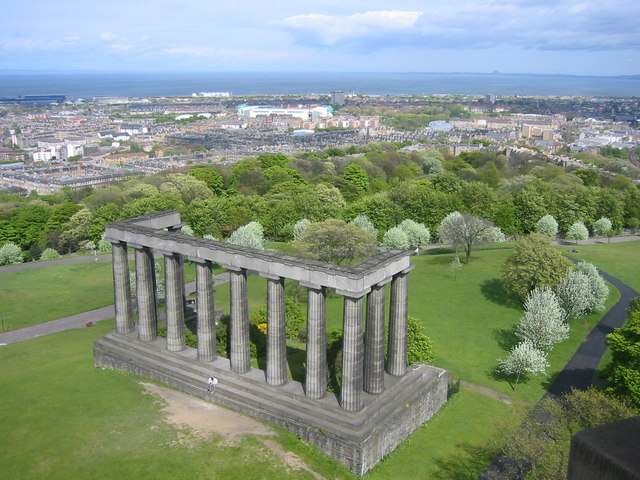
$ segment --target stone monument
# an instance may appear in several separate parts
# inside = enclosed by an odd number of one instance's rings
[[[282,427],[302,437],[359,475],[364,474],[438,411],[447,398],[448,374],[445,370],[423,364],[407,365],[408,274],[412,269],[408,252],[396,250],[382,253],[353,267],[341,266],[184,235],[179,232],[182,223],[178,212],[166,211],[106,225],[106,239],[112,243],[116,330],[94,343],[94,361],[97,366],[114,368],[157,380],[193,395]],[[284,299],[284,278],[293,279],[308,289],[305,382],[301,383],[287,378]],[[251,367],[247,278],[251,274],[260,275],[267,283],[267,355],[265,371]],[[337,395],[327,390],[326,300],[327,288],[343,296],[343,357],[341,393]],[[213,263],[221,264],[230,274],[230,304],[229,359],[217,355],[212,268]],[[183,263],[185,257],[196,264],[197,349],[185,345],[185,297]],[[164,256],[166,284],[166,339],[156,336],[158,319],[153,253]],[[137,322],[130,293],[128,247],[135,250]],[[206,393],[206,380],[212,373],[220,380],[214,397]],[[390,294],[388,326],[385,330],[385,292],[388,288]]]

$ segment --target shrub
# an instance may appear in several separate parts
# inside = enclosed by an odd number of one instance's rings
[[[51,248],[47,248],[42,252],[40,256],[40,260],[43,261],[55,260],[61,258],[61,256],[55,249]]]
[[[5,265],[18,264],[23,262],[22,249],[21,251],[20,247],[13,243],[6,243],[0,247],[0,265]]]
[[[419,320],[413,317],[409,316],[408,320],[407,343],[407,366],[417,362],[432,364],[434,360],[434,355],[432,349],[431,342],[428,336],[423,331],[423,325]]]

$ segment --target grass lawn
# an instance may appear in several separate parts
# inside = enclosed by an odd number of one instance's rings
[[[112,319],[90,328],[69,331],[0,348],[0,387],[4,393],[0,408],[4,451],[0,458],[1,477],[26,479],[123,478],[186,479],[213,478],[228,479],[313,478],[309,473],[289,469],[256,439],[249,435],[236,446],[226,445],[220,437],[187,443],[179,441],[190,435],[165,423],[158,400],[144,393],[137,376],[92,367],[92,341],[113,330]],[[502,291],[499,271],[510,250],[492,249],[475,251],[470,265],[464,265],[455,277],[449,269],[453,253],[411,257],[417,268],[409,275],[410,314],[423,322],[436,354],[435,364],[449,370],[451,376],[501,392],[525,407],[536,402],[603,313],[593,314],[574,322],[570,339],[556,346],[549,356],[549,375],[535,377],[513,390],[508,382],[493,375],[497,359],[505,356],[515,340],[511,329],[522,314],[521,306]],[[523,411],[465,388],[453,395],[443,409],[367,475],[364,479],[429,478],[438,479],[475,479],[489,461],[481,448],[497,428],[497,418],[515,423]],[[0,275],[5,320],[25,304],[44,321],[99,307],[86,305],[103,297],[103,306],[112,302],[111,265],[105,262],[53,267]],[[621,277],[637,270],[639,241],[622,244],[578,246],[578,254],[608,273]],[[311,469],[328,479],[351,479],[356,477],[325,455],[288,432],[277,429],[276,442],[302,458]],[[253,274],[248,281],[251,310],[265,304],[266,280]],[[328,328],[341,328],[342,297],[336,296],[327,299]],[[296,365],[304,360],[304,344],[290,343],[290,368],[294,377],[302,375]],[[229,310],[229,283],[215,286],[215,305]],[[104,278],[93,294],[87,294],[89,278]],[[616,302],[619,294],[613,289],[606,308]],[[193,278],[192,268],[186,265],[187,281]],[[86,292],[78,299],[68,296],[77,291]],[[30,298],[23,294],[37,292]]]
[[[618,279],[640,293],[640,275],[637,274],[640,270],[640,241],[629,241],[631,242],[609,243],[603,243],[591,245],[564,246],[558,247],[564,254],[580,261],[587,261],[593,263],[601,270],[609,275]],[[576,249],[578,253],[572,253],[567,250]]]
[[[0,274],[0,317],[4,318],[4,326],[6,330],[13,330],[88,311],[113,303],[112,271],[111,262],[93,262],[53,266],[11,273]]]

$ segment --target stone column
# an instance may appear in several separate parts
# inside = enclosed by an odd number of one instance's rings
[[[246,373],[251,369],[250,350],[247,285],[247,273],[245,269],[229,269],[230,279],[231,312],[230,329],[230,360],[231,370],[236,373]]]
[[[259,274],[267,278],[267,355],[266,378],[267,383],[271,385],[281,385],[287,382],[286,357],[285,309],[284,278],[277,276],[268,276],[265,274]]]
[[[199,259],[192,259],[196,264],[196,290],[197,312],[197,335],[198,339],[197,350],[198,360],[202,362],[207,362],[215,360],[217,356],[216,329],[214,307],[214,297],[212,267],[212,262]]]
[[[326,312],[325,299],[326,301],[326,295],[324,287],[316,285],[304,284],[300,284],[308,288],[307,315],[307,339],[306,358],[307,364],[306,369],[305,392],[307,397],[315,399],[321,398],[325,396],[327,389],[327,378],[328,374],[327,365]]]
[[[166,303],[167,327],[167,349],[170,351],[181,351],[186,347],[185,338],[184,307],[183,303],[184,287],[184,279],[182,275],[181,262],[181,255],[176,253],[164,253],[165,263]]]
[[[124,334],[134,331],[133,312],[131,298],[131,292],[127,251],[127,244],[124,242],[112,242],[112,262],[114,289],[116,332]]]
[[[408,288],[407,275],[414,267],[412,266],[393,276],[391,290],[390,313],[389,327],[388,354],[387,372],[392,375],[397,376],[402,376],[406,373],[407,351],[408,302]]]
[[[392,279],[371,287],[373,288],[367,297],[366,333],[365,348],[364,371],[364,390],[369,393],[381,393],[384,389],[384,361],[385,325],[385,284]]]
[[[136,278],[137,303],[138,317],[138,336],[141,341],[151,341],[155,339],[157,335],[157,312],[155,282],[155,264],[152,248],[141,246],[134,246],[135,250]]]
[[[343,339],[343,362],[342,373],[341,402],[342,408],[348,411],[356,411],[362,409],[363,373],[363,363],[364,357],[363,346],[363,297],[368,291],[358,293],[339,291],[335,292],[344,296]]]

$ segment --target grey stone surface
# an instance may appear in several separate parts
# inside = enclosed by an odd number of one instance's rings
[[[236,373],[244,373],[250,371],[250,348],[248,310],[247,281],[247,274],[246,270],[242,269],[238,271],[230,270],[230,277],[231,303],[230,310],[231,314],[230,325],[230,358],[232,370]]]
[[[363,340],[363,325],[362,318],[363,304],[362,297],[356,298],[345,296],[344,301],[343,332],[343,343],[341,401],[342,408],[348,411],[358,411],[362,406],[363,378],[364,347]]]
[[[567,480],[640,480],[640,416],[620,421],[581,431],[575,434],[571,443]]]
[[[128,333],[134,330],[133,313],[131,298],[131,290],[129,276],[129,270],[126,243],[118,242],[112,243],[112,257],[114,286],[115,308],[116,331],[120,333]]]
[[[180,351],[185,348],[184,297],[184,279],[181,264],[181,256],[178,254],[164,254],[165,262],[166,304],[167,326],[167,349],[171,351]]]
[[[305,389],[306,395],[310,398],[316,399],[324,397],[327,391],[327,379],[326,324],[326,293],[323,287],[314,288],[308,286],[307,315],[307,334],[306,355],[307,363],[306,370]]]
[[[401,272],[394,276],[391,287],[388,352],[387,372],[393,375],[399,376],[404,375],[406,370],[407,350],[406,342],[408,321],[408,292],[407,273]]]
[[[222,357],[207,363],[198,362],[196,350],[189,347],[179,352],[167,351],[165,338],[158,338],[152,342],[140,342],[135,333],[125,335],[112,333],[94,343],[94,361],[97,366],[118,369],[156,380],[200,398],[238,411],[287,429],[320,449],[357,474],[362,475],[372,468],[415,430],[431,418],[447,399],[448,376],[445,370],[421,364],[413,364],[403,377],[386,376],[385,383],[389,386],[382,394],[374,395],[363,393],[361,410],[354,412],[347,412],[341,408],[335,395],[327,395],[321,399],[311,399],[305,396],[302,385],[292,380],[280,387],[266,384],[263,372],[253,368],[241,376],[232,371],[228,360]],[[214,396],[206,392],[206,379],[212,373],[220,380]]]
[[[198,360],[204,362],[214,361],[217,356],[216,327],[215,321],[216,317],[214,306],[214,295],[212,269],[212,264],[208,261],[196,262],[196,291],[197,313]]]
[[[385,285],[375,285],[367,297],[366,332],[366,342],[364,366],[364,390],[369,393],[381,393],[384,389],[384,365],[385,315]]]
[[[147,247],[135,247],[136,280],[137,307],[138,315],[138,334],[141,341],[152,341],[157,336],[157,310],[155,282],[155,264],[152,250]]]
[[[267,355],[266,378],[268,384],[273,385],[282,385],[287,381],[286,358],[285,304],[284,278],[267,278]]]

